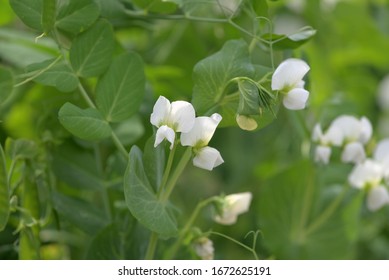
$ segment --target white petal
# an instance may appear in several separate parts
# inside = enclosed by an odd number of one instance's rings
[[[381,140],[377,145],[374,152],[374,159],[381,162],[386,161],[386,159],[389,159],[389,138],[388,138]]]
[[[363,145],[359,142],[353,142],[346,145],[343,150],[341,157],[342,162],[349,163],[360,163],[364,161],[366,157],[365,151]]]
[[[315,162],[319,162],[321,163],[328,164],[331,154],[331,148],[327,146],[317,146],[315,150]]]
[[[304,109],[309,96],[309,92],[307,90],[299,88],[295,88],[290,91],[287,94],[283,99],[283,103],[286,108],[292,110],[299,110]]]
[[[362,117],[360,121],[361,128],[360,129],[359,141],[365,144],[370,140],[373,131],[371,123],[366,117]]]
[[[313,129],[312,138],[313,141],[317,142],[321,141],[321,140],[323,136],[323,134],[321,126],[318,122],[314,127]]]
[[[384,111],[388,111],[389,109],[389,75],[388,75],[384,77],[384,78],[380,83],[378,89],[378,97],[377,95],[378,100],[378,104]]]
[[[150,117],[150,123],[156,126],[159,127],[166,122],[167,119],[171,109],[171,106],[169,100],[162,96],[160,96],[156,102],[153,108],[153,111]]]
[[[184,146],[191,146],[193,147],[197,145],[202,146],[207,146],[215,131],[222,118],[219,114],[215,113],[210,117],[197,117],[192,128],[189,132],[181,134],[181,144]]]
[[[368,184],[373,186],[377,186],[381,182],[383,175],[383,169],[382,165],[378,163],[371,160],[366,160],[365,162],[355,165],[348,178],[348,181],[352,187],[359,188],[364,188]]]
[[[244,193],[240,193],[229,195],[225,197],[225,204],[223,208],[223,212],[222,217],[218,215],[213,218],[218,223],[228,225],[234,224],[237,220],[238,215],[242,214],[248,211],[252,199],[252,195],[249,191]]]
[[[224,162],[224,161],[221,156],[219,151],[214,148],[210,147],[207,146],[200,149],[195,157],[193,158],[193,162],[194,166],[211,171],[214,168],[218,166]]]
[[[293,59],[288,59],[282,62],[277,68],[274,73],[272,77],[272,86],[271,84],[273,90],[282,90],[288,88],[292,88],[301,86],[301,81],[310,68],[306,62],[299,59],[295,59],[291,58]]]
[[[176,101],[171,103],[171,109],[169,117],[169,124],[171,124],[174,130],[178,132],[187,132],[191,130],[194,124],[195,118],[195,111],[191,103],[184,101]]]
[[[356,118],[352,116],[347,115],[343,115],[338,117],[332,122],[331,126],[336,127],[341,130],[344,136],[344,140],[347,141],[358,141],[360,136],[361,130],[361,122]]]
[[[171,143],[170,148],[171,150],[173,147],[173,146],[175,138],[175,134],[174,130],[169,127],[165,125],[164,125],[160,127],[159,127],[156,133],[156,137],[154,145],[154,147],[156,147],[165,139],[166,139]]]
[[[203,237],[195,241],[194,248],[194,249],[196,253],[201,259],[206,260],[212,260],[214,257],[214,251],[213,242],[209,239],[205,237]]]
[[[329,144],[335,146],[341,146],[343,142],[344,138],[344,135],[340,128],[336,126],[331,125],[328,129],[323,137],[322,142],[323,140],[323,144]]]
[[[386,204],[389,204],[389,195],[388,191],[385,187],[381,186],[379,186],[371,189],[368,194],[367,199],[367,206],[370,211],[376,211]]]

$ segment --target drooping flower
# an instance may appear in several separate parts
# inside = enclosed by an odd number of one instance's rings
[[[210,260],[214,259],[214,248],[213,243],[209,238],[205,237],[201,237],[194,242],[194,249],[196,253],[201,259],[206,260]]]
[[[224,198],[221,209],[221,214],[214,217],[215,222],[225,225],[231,225],[236,223],[238,216],[248,211],[252,198],[252,194],[249,192],[242,193],[232,194],[225,197]]]
[[[303,78],[310,69],[308,65],[305,61],[298,59],[292,58],[284,61],[278,66],[274,73],[272,77],[272,85],[271,83],[272,90],[278,90],[284,95],[283,99],[283,103],[286,108],[292,110],[299,110],[304,109],[309,96],[309,92],[304,89],[304,83]]]
[[[343,138],[341,131],[336,127],[330,126],[324,134],[320,125],[321,124],[316,124],[313,130],[312,139],[314,142],[319,143],[315,150],[315,161],[323,163],[328,164],[332,152],[331,147],[334,146],[341,146]]]
[[[164,97],[160,96],[154,106],[152,114],[151,113],[150,121],[154,126],[158,127],[155,140],[154,147],[158,146],[161,142],[165,139],[171,143],[170,148],[172,150],[175,139],[175,132],[187,132],[191,130],[194,124],[195,118],[195,111],[191,103],[184,101],[177,101],[170,103],[170,101]]]
[[[214,148],[207,146],[212,137],[216,129],[222,118],[219,114],[215,113],[209,117],[197,117],[191,130],[187,132],[183,132],[181,135],[181,144],[184,146],[189,146],[193,147],[194,154],[193,163],[196,166],[207,170],[211,170],[224,162],[218,150]]]
[[[382,183],[384,172],[383,165],[375,161],[369,159],[361,163],[357,164],[349,175],[348,180],[351,186],[360,189],[368,189],[367,200],[367,208],[371,211],[375,211],[387,204],[389,204],[389,192]]]

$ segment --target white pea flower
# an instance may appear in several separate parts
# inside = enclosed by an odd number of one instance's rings
[[[368,190],[367,199],[367,208],[371,211],[376,211],[382,207],[386,204],[389,204],[389,195],[388,191],[381,183],[383,178],[384,172],[383,166],[379,163],[369,159],[364,162],[356,165],[350,174],[348,180],[351,186],[360,189],[366,188]]]
[[[225,197],[222,208],[222,214],[214,217],[215,222],[225,225],[231,225],[236,223],[238,215],[242,214],[248,211],[252,198],[252,194],[249,192],[242,193],[232,194]]]
[[[385,139],[380,141],[377,145],[374,151],[373,158],[378,162],[382,164],[384,169],[384,175],[387,181],[389,181],[389,138],[387,138]]]
[[[315,142],[319,145],[315,148],[315,161],[323,163],[328,164],[332,152],[331,147],[334,146],[341,146],[343,140],[343,136],[341,131],[337,127],[331,126],[328,129],[324,134],[320,125],[321,124],[316,124],[313,130],[312,139]]]
[[[189,146],[193,147],[194,153],[193,164],[198,167],[208,170],[211,170],[224,162],[218,150],[214,148],[207,146],[212,137],[216,129],[222,118],[219,114],[215,113],[210,117],[197,117],[191,130],[187,132],[181,134],[181,144],[184,146]]]
[[[150,122],[158,128],[154,145],[155,148],[157,146],[165,139],[171,143],[170,148],[171,150],[174,144],[175,138],[175,132],[187,132],[191,130],[194,124],[195,118],[195,111],[191,103],[184,101],[177,101],[170,103],[170,101],[164,97],[160,96],[154,106],[153,111],[150,118]]]
[[[384,78],[380,83],[378,87],[378,93],[377,98],[378,104],[381,108],[381,109],[385,111],[389,111],[389,75],[388,75],[384,77]]]
[[[309,96],[309,92],[303,88],[304,84],[303,78],[310,69],[308,65],[305,61],[298,59],[292,58],[284,61],[278,66],[274,73],[272,77],[272,85],[271,83],[272,90],[277,90],[284,94],[283,103],[286,108],[292,110],[299,110],[304,109]]]
[[[209,239],[205,237],[200,237],[202,238],[197,239],[194,244],[194,249],[196,253],[201,259],[206,260],[213,260],[214,258],[214,251],[213,242]]]

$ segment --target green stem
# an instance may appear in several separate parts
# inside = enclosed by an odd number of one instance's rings
[[[157,246],[158,238],[158,234],[154,232],[152,232],[150,238],[148,246],[145,257],[145,260],[152,260],[154,258],[154,254]]]
[[[186,166],[192,155],[192,147],[188,147],[186,151],[184,153],[176,168],[171,176],[170,180],[167,182],[166,186],[165,191],[161,193],[160,200],[162,202],[166,202],[169,198],[175,186],[178,179]]]
[[[328,205],[328,206],[316,220],[307,228],[306,233],[307,235],[310,234],[315,231],[323,225],[334,213],[342,201],[344,197],[348,190],[347,186],[345,186],[342,191],[332,203]]]
[[[175,142],[172,149],[170,152],[166,167],[163,175],[161,183],[159,187],[157,196],[160,197],[165,188],[167,182],[170,174],[172,165],[174,158],[175,153],[177,145]]]
[[[168,254],[167,259],[173,259],[175,256],[184,238],[189,231],[195,221],[201,210],[209,204],[215,201],[216,197],[212,197],[198,203],[196,207],[185,226],[184,227],[181,231],[178,238],[171,248]]]
[[[129,154],[119,139],[116,134],[112,131],[111,133],[111,137],[114,143],[122,155],[127,159],[129,158]]]
[[[258,260],[259,260],[259,258],[255,250],[252,248],[240,242],[233,238],[218,232],[211,231],[207,233],[220,236],[225,238],[235,243],[249,251],[253,254],[255,259]]]

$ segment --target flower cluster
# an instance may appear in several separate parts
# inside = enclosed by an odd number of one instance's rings
[[[172,149],[176,141],[176,133],[181,131],[181,136],[180,141],[183,146],[188,146],[193,147],[194,156],[193,163],[196,166],[207,170],[211,170],[224,162],[218,150],[208,146],[209,142],[222,118],[217,112],[210,117],[195,117],[195,111],[191,103],[183,101],[176,101],[171,103],[166,97],[160,96],[154,106],[150,119],[151,124],[158,128],[155,140],[154,147],[157,147],[165,138],[170,144],[170,149]]]
[[[379,142],[373,154],[373,158],[365,160],[365,161],[356,165],[353,169],[348,178],[350,185],[359,189],[366,189],[368,193],[367,198],[367,206],[369,210],[374,211],[389,203],[389,193],[386,187],[389,183],[389,139],[385,139]]]
[[[367,118],[363,117],[360,119],[347,115],[343,115],[338,117],[333,121],[324,133],[320,124],[316,124],[313,130],[312,140],[317,143],[315,150],[315,161],[328,164],[329,162],[332,151],[332,147],[342,147],[341,161],[347,163],[360,163],[364,161],[366,157],[365,146],[369,141],[372,135],[372,126],[370,122]]]

